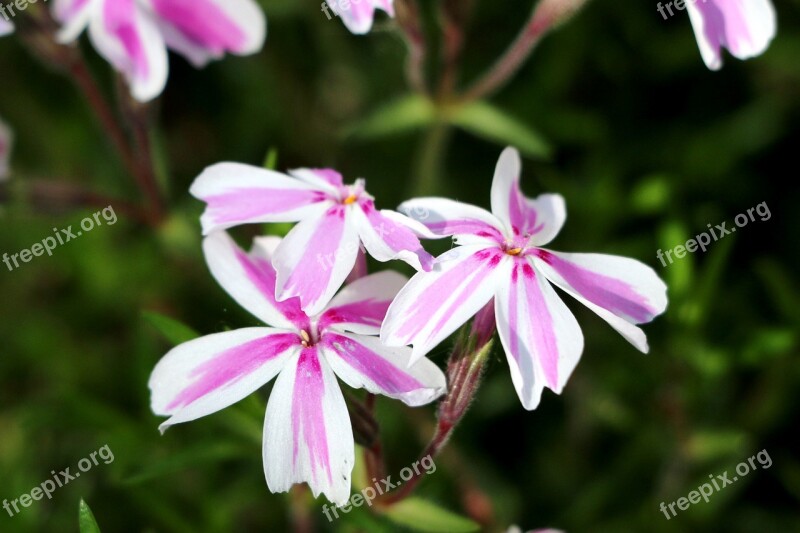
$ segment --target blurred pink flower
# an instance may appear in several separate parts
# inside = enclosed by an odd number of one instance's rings
[[[722,48],[727,48],[733,56],[743,60],[760,55],[767,49],[777,30],[777,18],[771,0],[687,0],[686,5],[699,47],[704,61],[709,69],[716,70],[722,68]]]
[[[164,89],[168,75],[167,47],[184,56],[198,68],[211,60],[223,57],[225,53],[248,55],[258,52],[263,46],[266,35],[266,20],[262,10],[254,0],[55,0],[54,15],[62,25],[58,38],[63,43],[74,41],[88,27],[90,39],[100,54],[127,79],[134,97],[141,101],[148,101],[158,96]]]
[[[322,4],[322,10],[328,15],[328,8],[335,14],[340,17],[347,28],[354,34],[366,34],[371,30],[375,15],[375,11],[379,9],[384,11],[393,17],[394,11],[393,0],[328,0]]]
[[[220,163],[205,170],[195,181],[189,192],[208,204],[201,220],[204,234],[242,224],[273,222],[299,222],[287,235],[275,254],[274,265],[277,271],[277,300],[299,297],[304,310],[311,315],[318,313],[342,284],[355,265],[360,245],[377,261],[402,260],[419,270],[431,270],[434,258],[421,247],[419,236],[435,238],[423,225],[393,211],[375,209],[374,199],[365,191],[365,181],[361,178],[351,185],[345,185],[340,174],[332,169],[299,169],[290,171],[291,176],[247,165],[232,163]]]
[[[223,230],[206,237],[203,247],[212,275],[239,304],[271,327],[253,327],[219,333],[189,341],[171,350],[156,366],[150,378],[151,403],[154,413],[171,417],[159,426],[162,431],[175,424],[191,421],[226,408],[248,396],[277,376],[267,407],[264,428],[263,457],[266,480],[271,492],[285,492],[295,483],[307,482],[316,497],[321,492],[336,505],[343,505],[350,496],[351,476],[354,464],[354,442],[349,415],[336,376],[350,386],[394,398],[414,407],[429,403],[446,391],[444,373],[427,358],[410,364],[410,348],[387,348],[376,338],[389,303],[407,279],[398,273],[387,271],[363,277],[347,286],[314,317],[303,312],[296,297],[279,303],[275,298],[276,273],[270,263],[279,238],[259,238],[249,254],[243,252]]]
[[[6,20],[1,14],[0,16],[0,37],[10,34],[14,31],[14,25],[10,20]]]
[[[415,199],[401,205],[400,210],[413,215],[435,234],[454,237],[458,246],[438,257],[433,271],[417,273],[400,292],[390,307],[381,331],[381,338],[387,346],[413,345],[412,361],[423,356],[494,299],[497,330],[509,363],[512,379],[525,409],[536,409],[545,386],[559,394],[579,361],[583,348],[583,337],[579,324],[550,284],[556,285],[595,312],[642,352],[649,351],[645,335],[635,324],[647,323],[666,309],[666,286],[651,268],[635,260],[611,255],[560,253],[541,248],[556,237],[566,219],[565,203],[561,195],[545,194],[531,200],[523,196],[519,186],[521,164],[518,152],[510,147],[500,156],[491,191],[492,213],[477,207],[442,198]]]

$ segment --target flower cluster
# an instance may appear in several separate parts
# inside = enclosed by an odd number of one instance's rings
[[[520,400],[527,410],[537,407],[544,387],[560,393],[582,354],[583,338],[579,325],[549,284],[555,284],[597,313],[639,349],[647,352],[646,335],[635,325],[648,322],[667,308],[666,287],[652,269],[632,259],[598,254],[563,254],[541,248],[556,237],[566,218],[564,198],[550,193],[530,200],[520,190],[521,163],[516,149],[508,148],[500,157],[491,191],[492,212],[443,198],[412,199],[399,208],[413,216],[376,208],[361,179],[347,186],[339,173],[330,169],[298,169],[286,174],[240,164],[220,163],[205,170],[190,188],[193,195],[207,203],[202,219],[205,257],[213,276],[240,305],[268,325],[214,334],[182,344],[167,354],[154,370],[150,382],[153,412],[170,417],[160,428],[193,420],[234,404],[277,376],[267,407],[264,429],[263,455],[266,480],[271,491],[287,491],[293,483],[307,482],[315,495],[322,494],[339,506],[348,500],[354,459],[352,428],[336,376],[350,386],[401,400],[412,407],[429,403],[446,392],[445,375],[425,355],[493,299],[498,329]],[[226,230],[243,223],[298,222],[285,238],[258,237],[250,253],[240,250]],[[360,249],[382,262],[400,258],[419,271],[410,281],[391,270],[365,276],[339,290],[353,269]],[[422,248],[419,238],[454,237],[457,247],[435,259]]]

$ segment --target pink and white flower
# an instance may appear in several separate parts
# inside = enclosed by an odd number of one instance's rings
[[[376,10],[384,10],[389,16],[394,17],[394,11],[393,0],[327,0],[322,7],[323,11],[327,13],[327,7],[341,18],[346,27],[354,34],[366,34],[371,30]]]
[[[393,211],[376,209],[373,197],[366,192],[364,179],[360,179],[351,185],[344,185],[342,175],[331,169],[301,169],[290,171],[291,176],[247,165],[232,163],[220,163],[205,170],[195,181],[189,191],[208,205],[201,219],[204,234],[242,224],[274,222],[299,222],[288,234],[276,251],[273,262],[277,272],[277,299],[281,301],[293,297],[299,297],[304,310],[311,315],[317,314],[338,289],[354,267],[360,244],[378,261],[401,259],[417,269],[431,270],[434,258],[424,250],[418,236],[435,238],[423,225]]]
[[[767,49],[777,30],[777,17],[771,0],[687,0],[686,5],[699,47],[704,61],[709,69],[716,70],[722,68],[722,47],[727,48],[733,56],[743,60],[760,55]]]
[[[201,67],[213,59],[220,59],[227,53],[246,55],[257,53],[263,46],[266,35],[266,20],[262,10],[254,0],[55,0],[54,15],[62,25],[58,38],[63,43],[73,42],[88,27],[90,39],[100,54],[127,79],[134,97],[141,101],[148,101],[160,95],[166,84],[168,73],[167,47],[183,55],[197,67]]]
[[[175,347],[157,364],[150,379],[152,411],[170,418],[159,427],[163,431],[175,424],[187,422],[218,411],[248,396],[277,376],[267,407],[264,429],[263,456],[267,485],[272,492],[285,492],[295,483],[308,482],[315,496],[320,493],[339,506],[349,498],[354,456],[354,443],[349,415],[336,376],[349,385],[398,399],[412,406],[424,405],[444,393],[446,386],[443,372],[427,358],[410,364],[410,348],[386,348],[377,337],[386,309],[406,279],[398,273],[387,271],[367,276],[348,285],[314,317],[303,312],[296,297],[279,303],[275,298],[276,273],[270,263],[279,238],[258,238],[249,255],[238,248],[224,230],[209,235],[204,242],[204,253],[213,276],[239,304],[271,327],[253,327],[209,335]]]
[[[521,164],[518,152],[510,148],[503,152],[497,166],[491,193],[492,212],[447,199],[427,198],[412,200],[403,204],[400,209],[417,217],[434,233],[443,236],[453,235],[458,246],[440,256],[433,272],[416,274],[400,292],[390,307],[380,337],[389,346],[413,344],[413,360],[422,357],[493,299],[498,331],[511,370],[512,380],[525,409],[536,409],[545,386],[559,394],[577,364],[583,349],[583,337],[579,324],[550,284],[556,285],[595,312],[642,352],[649,351],[645,335],[636,325],[648,322],[666,309],[666,287],[651,268],[635,260],[611,255],[560,253],[541,248],[556,237],[566,219],[565,201],[559,194],[545,194],[531,200],[523,196],[519,186]]]
[[[0,182],[8,178],[10,173],[10,158],[13,140],[13,135],[10,128],[0,120]]]

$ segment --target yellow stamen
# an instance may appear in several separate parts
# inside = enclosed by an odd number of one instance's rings
[[[351,194],[350,196],[349,196],[343,201],[344,205],[350,205],[356,202],[357,198],[356,195]]]
[[[300,335],[303,340],[302,339],[302,344],[305,348],[309,347],[310,338],[308,334],[305,330],[301,330]]]
[[[523,250],[521,247],[517,247],[509,250],[507,250],[507,254],[514,256],[516,256],[520,254]]]

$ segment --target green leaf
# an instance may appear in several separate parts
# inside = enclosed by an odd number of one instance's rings
[[[158,313],[149,311],[142,311],[143,318],[159,331],[164,337],[174,345],[178,345],[193,339],[199,337],[199,334],[189,327],[174,319]]]
[[[90,508],[82,498],[79,505],[79,527],[80,533],[100,533],[101,531]]]
[[[428,126],[436,120],[436,113],[434,105],[426,98],[420,95],[408,95],[380,107],[362,120],[354,124],[345,130],[345,136],[362,140],[379,138],[403,133]]]
[[[419,531],[435,533],[457,533],[479,531],[480,525],[469,519],[442,508],[435,504],[419,498],[409,498],[391,506],[385,512],[386,516],[395,523]]]
[[[488,103],[479,101],[467,105],[457,110],[449,119],[450,123],[487,140],[515,147],[528,156],[538,158],[549,158],[551,154],[551,148],[539,133],[510,115]]]

